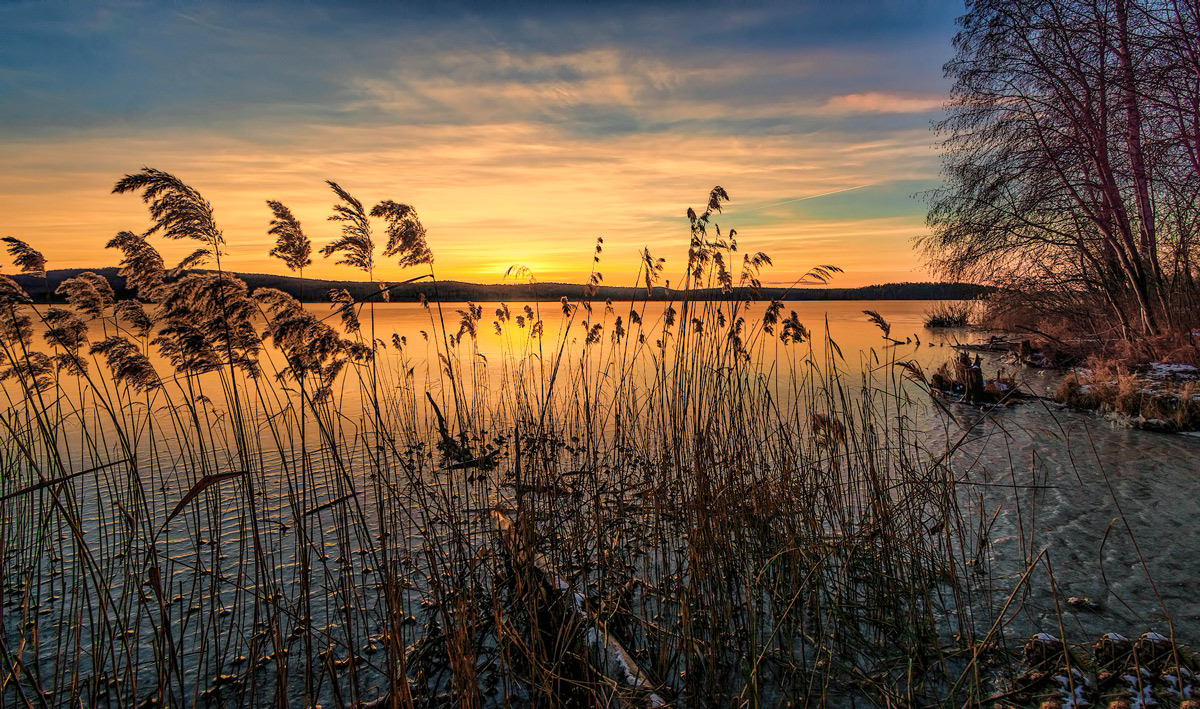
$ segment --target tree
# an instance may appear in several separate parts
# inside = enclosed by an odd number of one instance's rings
[[[969,3],[954,41],[955,57],[944,68],[953,85],[947,116],[936,128],[942,134],[944,186],[930,193],[929,234],[918,240],[934,267],[945,275],[1029,290],[1080,292],[1101,297],[1118,319],[1126,335],[1157,332],[1179,312],[1174,297],[1191,289],[1195,267],[1191,245],[1196,236],[1195,204],[1200,126],[1196,86],[1200,63],[1195,47],[1196,9],[1183,3],[1119,0],[977,0]]]

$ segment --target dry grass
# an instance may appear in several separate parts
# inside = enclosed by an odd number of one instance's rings
[[[968,301],[939,301],[924,313],[924,327],[929,328],[963,328],[972,325],[978,317],[976,303]]]
[[[1036,348],[1059,366],[1073,366],[1094,359],[1119,363],[1126,367],[1152,362],[1200,364],[1200,341],[1195,334],[1198,325],[1195,312],[1182,306],[1163,322],[1171,323],[1158,335],[1133,337],[1113,318],[1107,305],[1076,294],[1046,294],[1038,295],[999,291],[984,300],[976,323],[985,329],[1024,334],[1033,342]]]
[[[907,384],[893,361],[851,377],[841,357],[819,361],[798,318],[750,318],[745,303],[692,300],[691,290],[755,283],[762,258],[734,267],[735,252],[713,223],[725,195],[714,190],[707,209],[692,219],[691,255],[678,301],[662,306],[565,301],[555,315],[498,308],[493,326],[509,337],[500,361],[481,359],[475,335],[488,319],[478,306],[459,310],[457,328],[430,302],[428,341],[382,343],[369,331],[337,332],[279,292],[250,293],[225,274],[164,275],[144,239],[125,251],[128,274],[146,287],[146,314],[74,284],[93,304],[92,327],[107,334],[102,343],[35,343],[34,332],[51,324],[11,291],[0,310],[9,407],[1,414],[0,553],[4,563],[1,694],[6,705],[251,705],[422,706],[581,705],[646,699],[598,668],[588,648],[598,626],[626,645],[657,692],[682,705],[820,703],[855,697],[890,705],[963,704],[989,695],[988,658],[1006,658],[995,617],[975,618],[974,597],[989,580],[978,569],[979,530],[962,514],[946,447],[928,451],[911,427]],[[498,508],[513,518],[520,545],[504,544],[490,513]],[[87,365],[70,370],[31,356],[37,346]],[[360,231],[371,225],[349,195],[338,193]],[[562,582],[552,589],[526,554],[540,557]],[[652,286],[662,269],[647,255],[638,279]],[[158,351],[171,368],[160,372],[147,354]],[[350,302],[341,313],[355,320],[361,305]]]
[[[1086,373],[1074,372],[1065,376],[1052,395],[1055,400],[1074,409],[1099,411],[1128,417],[1134,425],[1165,431],[1200,431],[1200,383],[1190,381],[1172,385],[1157,384],[1128,370],[1123,364],[1112,360],[1092,359]]]

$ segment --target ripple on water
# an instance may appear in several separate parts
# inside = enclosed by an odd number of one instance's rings
[[[982,485],[963,485],[961,498],[977,518],[979,506],[996,519],[988,531],[990,571],[1009,581],[994,592],[992,601],[1001,603],[1033,559],[1041,555],[1009,630],[1018,636],[1061,625],[1075,643],[1112,631],[1134,636],[1149,630],[1166,631],[1167,613],[1173,621],[1176,637],[1193,645],[1200,643],[1200,595],[1196,589],[1200,527],[1196,522],[1200,488],[1200,439],[1114,427],[1091,414],[1051,410],[1039,405],[1016,406],[977,423],[978,429],[955,457],[956,473]],[[1091,603],[1065,604],[1073,596]]]

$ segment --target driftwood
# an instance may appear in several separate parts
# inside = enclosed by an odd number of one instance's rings
[[[980,343],[970,343],[972,344],[961,343],[950,345],[955,349],[961,351],[999,353],[1005,353],[1021,351],[1022,347],[1029,347],[1028,340],[1010,340],[994,336],[992,336],[988,341]]]
[[[546,586],[566,599],[582,621],[587,625],[586,641],[592,661],[597,671],[615,681],[618,686],[625,686],[644,696],[645,706],[664,707],[668,705],[625,647],[607,631],[603,622],[588,609],[584,596],[573,588],[569,581],[555,569],[544,555],[528,548],[518,533],[514,519],[507,513],[498,509],[491,512],[503,545],[515,563],[532,568]],[[630,701],[621,701],[621,706],[631,706]]]
[[[981,358],[977,354],[973,360],[966,351],[960,350],[952,362],[942,366],[926,381],[932,395],[945,398],[952,403],[975,406],[1002,407],[1026,398],[1025,394],[1018,389],[1014,378],[1005,376],[1005,371],[1002,366],[994,379],[986,379],[983,374]],[[921,381],[925,381],[923,375],[917,372]]]

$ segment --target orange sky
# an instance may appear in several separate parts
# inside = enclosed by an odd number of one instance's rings
[[[954,6],[942,3],[895,30],[864,23],[864,15],[775,10],[715,18],[735,28],[723,50],[694,51],[688,41],[648,49],[629,36],[630,28],[676,21],[669,11],[597,28],[585,9],[505,22],[473,15],[393,19],[410,32],[367,34],[356,49],[327,36],[320,16],[283,23],[267,6],[238,18],[239,6],[212,6],[203,17],[163,10],[132,24],[116,10],[92,14],[32,7],[0,7],[0,19],[31,45],[0,50],[0,77],[20,107],[6,100],[0,119],[7,136],[0,152],[0,232],[24,239],[46,253],[49,268],[115,265],[117,257],[102,246],[116,231],[148,227],[146,211],[136,196],[109,194],[116,179],[145,165],[175,173],[209,199],[229,243],[225,266],[240,271],[281,272],[282,264],[269,258],[267,198],[285,202],[299,218],[317,248],[333,238],[337,226],[326,220],[335,198],[323,181],[332,178],[368,206],[387,198],[414,205],[427,229],[439,277],[497,283],[511,264],[527,264],[540,281],[585,280],[597,235],[606,241],[601,269],[609,285],[630,283],[642,247],[668,259],[668,275],[680,269],[687,243],[686,207],[701,208],[710,188],[720,183],[733,198],[718,223],[738,230],[741,249],[768,252],[777,264],[763,280],[788,284],[813,265],[830,263],[846,269],[836,286],[929,279],[910,243],[923,229],[924,206],[911,195],[937,185],[938,160],[928,122],[938,117],[943,96],[938,65],[948,54]],[[317,256],[306,276],[358,279],[360,275]],[[827,32],[777,30],[784,20],[802,25],[824,21]],[[191,245],[158,243],[168,260],[191,251]],[[390,280],[405,277],[398,267],[386,265],[376,275]],[[121,54],[136,54],[146,65],[126,63]],[[16,59],[18,52],[46,52],[46,56]]]

